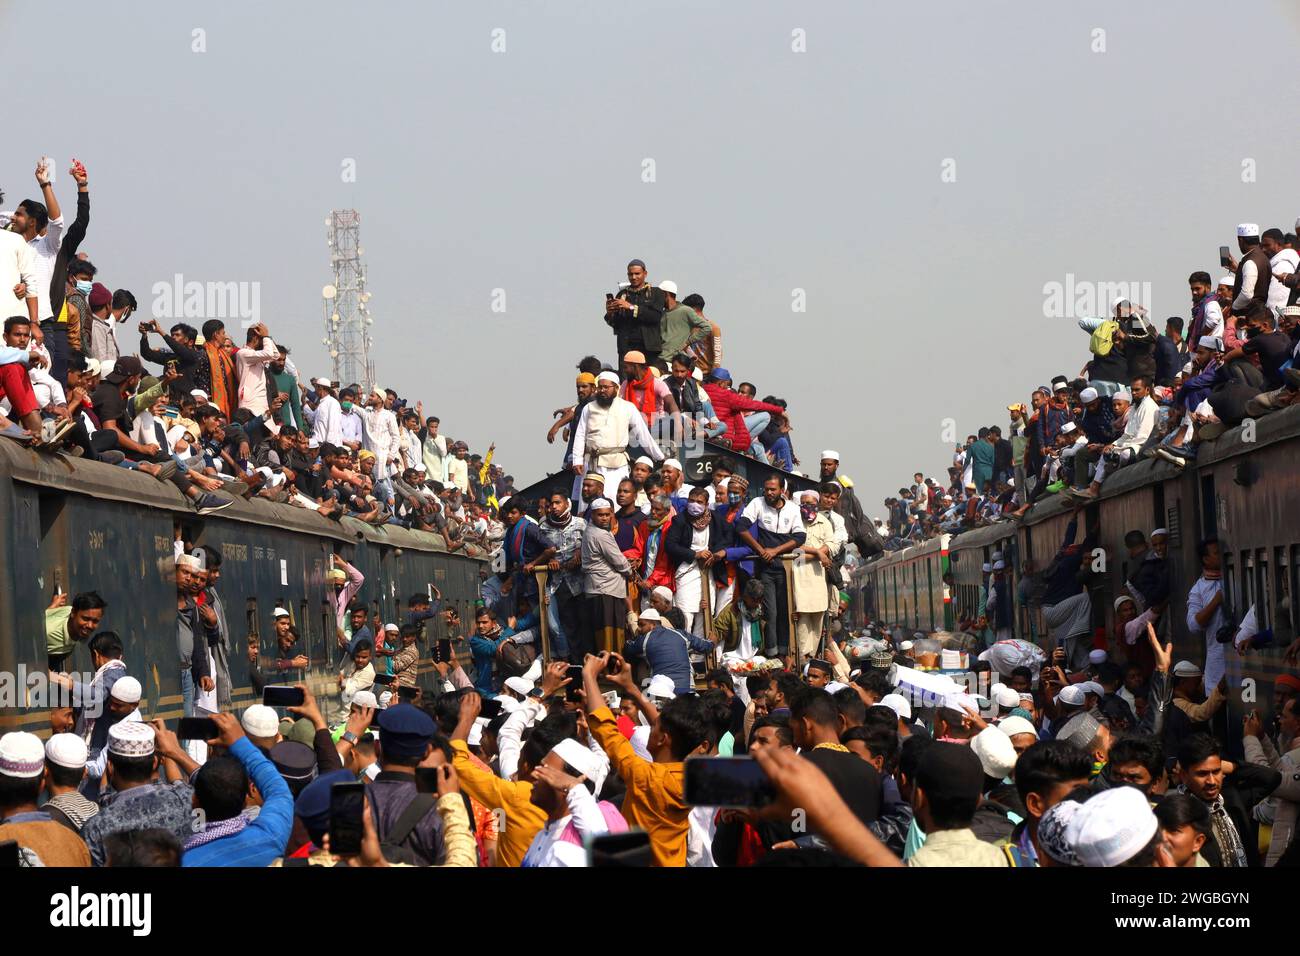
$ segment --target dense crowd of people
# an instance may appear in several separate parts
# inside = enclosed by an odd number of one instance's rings
[[[1190,314],[1167,318],[1161,331],[1152,321],[1143,305],[1119,297],[1105,318],[1081,317],[1077,325],[1089,335],[1087,360],[1076,376],[1061,374],[1033,391],[1028,405],[1018,401],[1008,405],[1009,423],[983,426],[956,446],[945,480],[919,473],[884,502],[887,514],[882,533],[891,551],[931,537],[1016,518],[1047,495],[1060,494],[1075,500],[1095,499],[1106,476],[1133,462],[1158,457],[1181,468],[1196,458],[1197,446],[1251,419],[1257,419],[1296,403],[1300,388],[1300,252],[1295,233],[1244,222],[1236,228],[1240,258],[1224,256],[1224,274],[1214,282],[1207,271],[1189,274]]]
[[[1073,524],[1038,598],[1058,648],[1005,639],[976,646],[967,635],[903,636],[845,626],[845,573],[883,547],[833,449],[820,452],[820,483],[799,491],[779,472],[750,489],[742,458],[796,465],[783,401],[758,401],[721,366],[720,333],[695,295],[678,302],[673,282],[650,286],[643,261],[629,263],[627,286],[605,297],[618,362],[581,361],[575,406],[559,410],[549,436],[566,438],[564,488],[528,502],[490,462],[439,436],[439,422],[394,393],[316,378],[303,388],[286,350],[259,324],[234,344],[214,319],[201,329],[141,324],[140,356],[102,355],[135,299],[79,278],[89,205],[85,170],[77,166],[79,222],[65,233],[49,181],[14,213],[1,253],[14,271],[3,364],[8,438],[171,480],[207,514],[243,495],[442,535],[448,549],[485,557],[474,621],[464,621],[433,586],[410,597],[401,619],[385,622],[366,611],[378,586],[340,554],[331,555],[323,598],[335,617],[334,675],[322,686],[288,608],[274,608],[273,649],[241,634],[222,597],[220,549],[176,535],[174,553],[157,567],[175,593],[182,712],[210,722],[183,730],[145,712],[145,661],[133,659],[108,603],[86,582],[46,610],[47,668],[53,692],[48,739],[21,731],[0,736],[0,844],[14,840],[21,866],[805,866],[1243,866],[1264,861],[1291,864],[1300,772],[1298,677],[1279,679],[1275,726],[1252,714],[1240,731],[1248,760],[1229,763],[1214,724],[1223,703],[1221,674],[1172,657],[1161,637],[1161,536],[1153,532],[1123,623],[1124,669],[1082,639],[1078,577],[1084,546]],[[700,435],[730,450],[701,486],[687,484],[678,457]],[[1215,629],[1217,549],[1207,543],[1196,623]],[[980,479],[994,489],[997,455],[979,453]],[[238,673],[264,701],[236,708]],[[990,569],[987,604],[997,622],[999,572]],[[81,322],[108,326],[86,341]],[[144,360],[164,367],[146,382]]]
[[[492,520],[492,504],[513,491],[513,478],[492,462],[493,447],[483,456],[441,433],[441,420],[394,390],[318,377],[303,383],[283,340],[277,343],[264,323],[253,324],[238,341],[219,318],[208,319],[200,329],[178,320],[165,330],[156,317],[138,323],[137,355],[118,345],[138,302],[128,289],[111,290],[96,278],[100,271],[84,250],[91,218],[88,173],[78,162],[69,170],[77,186],[76,218],[67,226],[47,169],[38,165],[36,176],[42,198],[22,200],[11,213],[0,213],[0,296],[13,296],[4,313],[4,346],[0,354],[0,435],[43,451],[60,452],[145,473],[176,486],[202,515],[222,510],[241,497],[258,497],[313,510],[336,520],[344,515],[375,524],[389,523],[441,534],[449,549],[474,554],[491,550],[501,528]]]

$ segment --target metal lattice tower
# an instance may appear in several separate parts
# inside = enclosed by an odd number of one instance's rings
[[[366,272],[361,258],[364,251],[359,242],[359,213],[355,210],[333,210],[327,220],[327,243],[331,251],[333,281],[322,290],[326,337],[324,341],[332,361],[332,377],[338,384],[347,385],[357,381],[367,392],[375,383],[374,366],[369,354],[373,341],[368,329],[373,322],[367,304],[371,294],[366,289]]]

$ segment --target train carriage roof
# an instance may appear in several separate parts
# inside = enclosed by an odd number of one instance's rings
[[[145,506],[192,517],[194,513],[188,501],[174,485],[118,466],[33,451],[9,440],[0,440],[0,472],[17,482],[98,499]],[[445,544],[440,536],[392,526],[375,527],[348,517],[333,521],[307,509],[255,498],[236,500],[235,504],[220,512],[220,519],[288,529],[344,542],[367,541],[425,551],[446,551]]]

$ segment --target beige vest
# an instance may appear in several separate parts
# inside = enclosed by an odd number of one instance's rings
[[[584,457],[589,467],[593,465],[601,469],[625,467],[628,462],[627,447],[629,440],[631,416],[640,414],[630,402],[617,397],[609,408],[604,408],[594,400],[586,405],[586,424]]]

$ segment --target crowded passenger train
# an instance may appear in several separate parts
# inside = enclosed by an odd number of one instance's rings
[[[944,483],[917,472],[876,521],[832,447],[803,475],[792,444],[790,403],[732,374],[704,300],[634,259],[593,320],[612,334],[577,362],[573,398],[546,423],[558,470],[520,490],[487,452],[449,438],[421,401],[375,383],[301,377],[284,340],[259,321],[234,338],[221,320],[136,323],[137,355],[119,346],[137,299],[96,280],[112,251],[90,247],[88,172],[75,163],[76,209],[67,228],[47,166],[0,234],[0,298],[8,297],[0,364],[0,576],[11,599],[0,614],[0,668],[10,693],[0,706],[0,844],[12,840],[19,865],[583,866],[612,860],[670,867],[848,863],[872,866],[1243,866],[1294,863],[1298,798],[1283,782],[1300,771],[1297,640],[1289,602],[1300,570],[1300,538],[1288,518],[1300,421],[1296,236],[1243,222],[1228,275],[1191,274],[1192,316],[1155,329],[1141,303],[1117,299],[1105,317],[1079,319],[1091,356],[1079,379],[1058,376],[1008,408],[1010,424],[985,426],[956,448]]]

